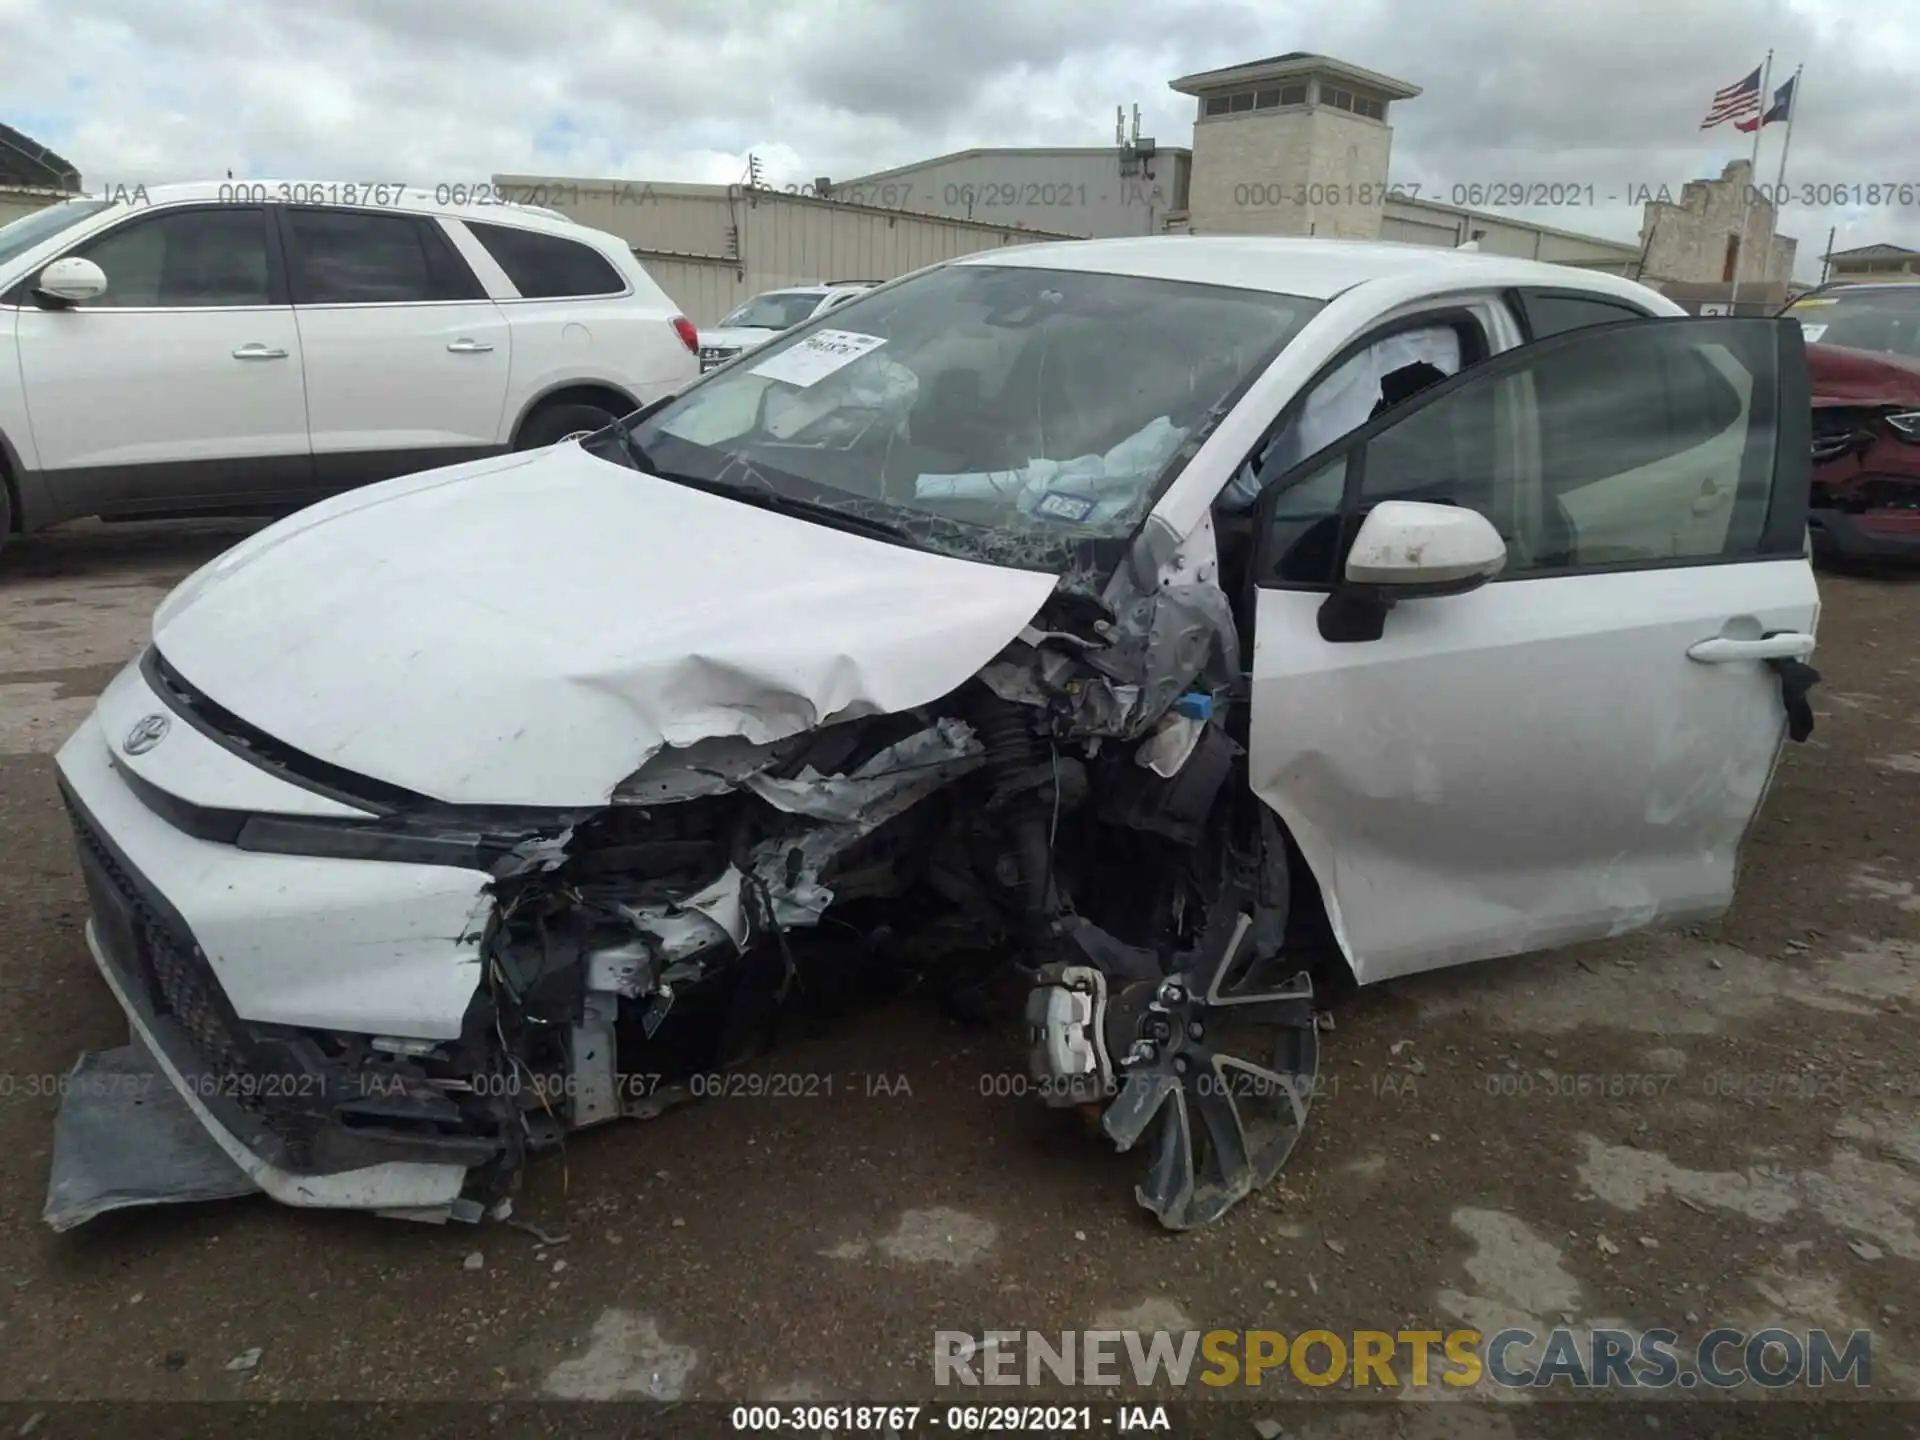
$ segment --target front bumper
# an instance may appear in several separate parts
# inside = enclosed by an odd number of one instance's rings
[[[330,1174],[305,1174],[275,1163],[267,1154],[284,1155],[287,1149],[275,1132],[260,1123],[249,1123],[237,1106],[221,1106],[240,1132],[226,1124],[213,1108],[225,1098],[225,1077],[217,1076],[188,1049],[180,1047],[176,1030],[154,1015],[124,971],[103,947],[95,921],[86,925],[86,940],[103,977],[126,1013],[136,1045],[145,1050],[178,1097],[251,1186],[284,1204],[301,1207],[359,1209],[437,1219],[457,1214],[468,1167],[392,1160]],[[176,1198],[218,1198],[212,1190],[195,1189],[185,1196],[167,1195],[156,1188],[143,1195],[138,1203],[157,1203]],[[76,1099],[93,1098],[90,1091],[77,1085],[63,1101],[59,1125],[69,1125],[68,1110]],[[48,1219],[61,1230],[99,1211],[56,1219],[51,1194]],[[58,1192],[65,1177],[56,1169],[51,1189]],[[125,1099],[139,1098],[135,1090],[123,1087]],[[232,1193],[246,1193],[236,1185]]]
[[[1809,524],[1813,530],[1843,556],[1862,559],[1888,559],[1920,562],[1920,511],[1899,512],[1895,519],[1882,519],[1873,512],[1861,514],[1829,509],[1816,509],[1809,512]]]
[[[460,1198],[471,1173],[498,1155],[499,1138],[464,1130],[445,1107],[382,1096],[370,1104],[363,1072],[348,1074],[328,1050],[338,1038],[381,1034],[440,1040],[458,1036],[477,985],[486,875],[445,867],[248,852],[185,834],[151,811],[118,773],[97,713],[68,742],[59,755],[60,789],[72,821],[90,904],[87,944],[136,1037],[206,1130],[254,1185],[285,1204],[412,1213],[431,1219],[473,1208]]]

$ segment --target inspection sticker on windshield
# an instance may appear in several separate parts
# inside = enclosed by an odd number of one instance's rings
[[[885,344],[885,338],[860,333],[829,329],[816,332],[785,351],[754,366],[747,372],[803,388],[810,387],[853,361]]]
[[[1043,517],[1073,522],[1083,522],[1092,514],[1096,503],[1093,499],[1059,491],[1048,491],[1039,497],[1034,506],[1034,512]]]

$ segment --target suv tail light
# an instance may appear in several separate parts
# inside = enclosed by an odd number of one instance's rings
[[[670,323],[690,353],[698,355],[699,341],[697,329],[687,317],[675,315]]]

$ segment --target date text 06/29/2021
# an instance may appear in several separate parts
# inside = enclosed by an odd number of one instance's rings
[[[1057,1434],[1168,1433],[1174,1429],[1168,1406],[1156,1404],[1037,1404],[1009,1403],[948,1405],[762,1404],[733,1406],[728,1419],[731,1432],[830,1436],[866,1434],[889,1437],[940,1434],[1006,1437]]]

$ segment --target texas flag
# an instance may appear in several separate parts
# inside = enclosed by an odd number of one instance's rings
[[[1789,120],[1792,108],[1795,79],[1790,79],[1774,92],[1773,102],[1763,115],[1735,122],[1736,128],[1747,133],[1751,133],[1766,123]]]

